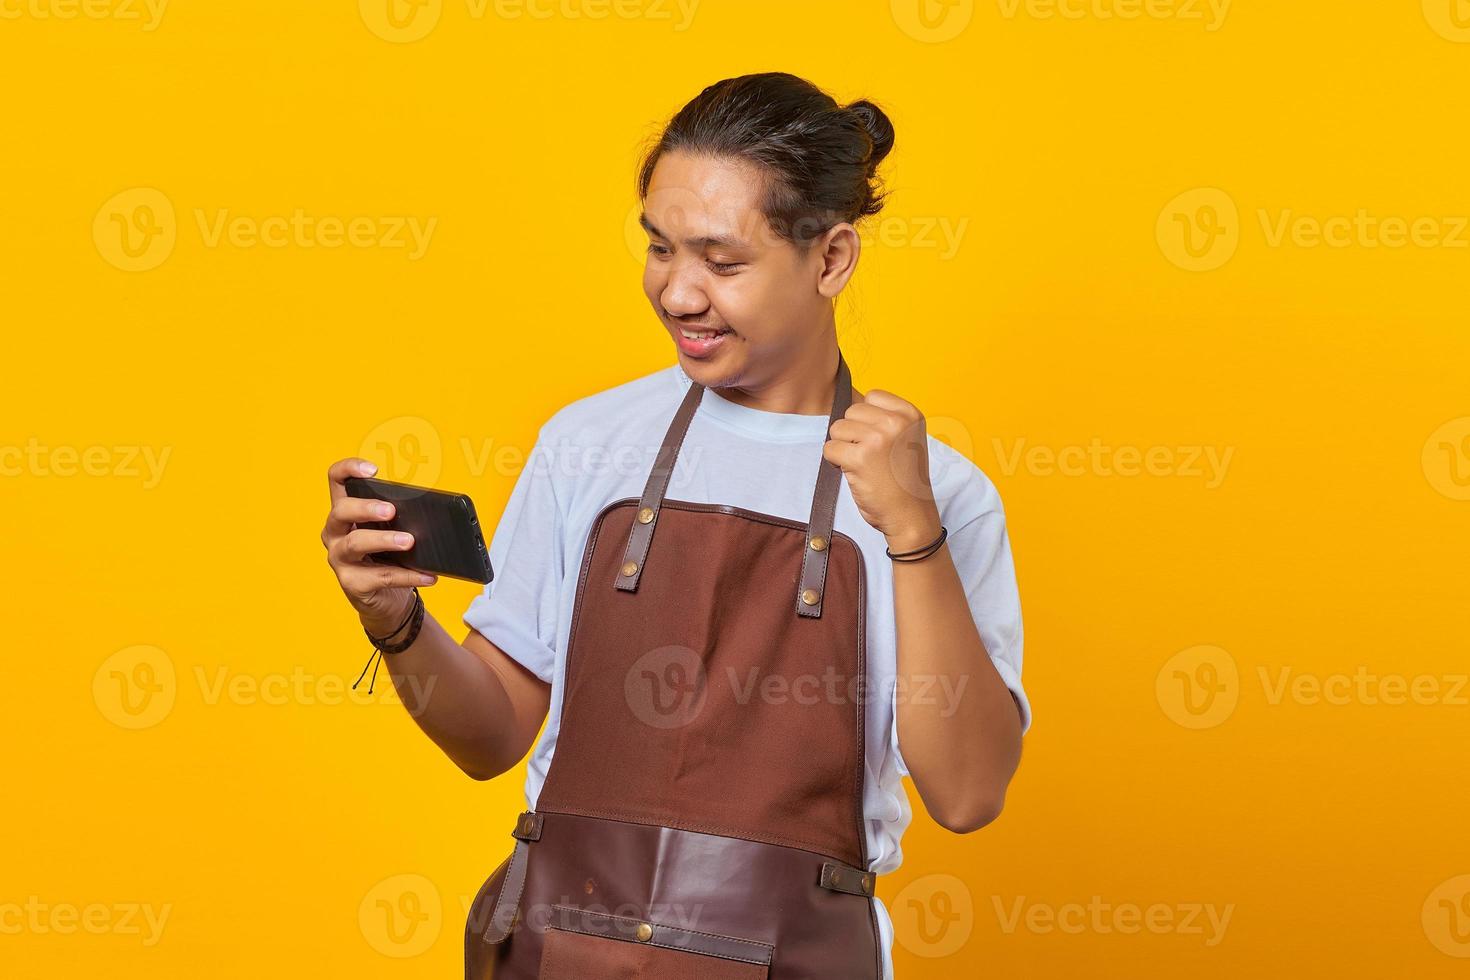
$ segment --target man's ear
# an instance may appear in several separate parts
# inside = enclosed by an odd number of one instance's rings
[[[852,223],[840,222],[825,233],[813,246],[819,256],[817,289],[825,298],[833,299],[840,293],[855,271],[862,244]]]

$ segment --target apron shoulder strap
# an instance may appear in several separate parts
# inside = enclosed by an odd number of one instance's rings
[[[657,519],[679,451],[693,416],[703,396],[704,386],[692,381],[667,430],[639,503],[615,585],[621,591],[636,591],[641,573],[648,556]],[[806,542],[796,598],[796,613],[802,617],[819,618],[827,565],[828,548],[835,518],[836,502],[842,474],[840,468],[823,457],[819,470],[807,527]],[[845,414],[852,401],[851,373],[839,349],[838,374],[827,429]]]
[[[835,519],[836,502],[842,474],[839,467],[823,457],[818,476],[809,518],[801,572],[796,599],[797,615],[812,618],[820,617],[831,535]],[[840,352],[835,396],[828,423],[828,435],[832,424],[844,416],[852,401],[852,388],[849,370]]]
[[[661,505],[681,446],[691,420],[703,394],[704,386],[692,381],[666,433],[643,492],[615,584],[617,589],[625,591],[636,591],[640,575],[650,547],[656,518]]]

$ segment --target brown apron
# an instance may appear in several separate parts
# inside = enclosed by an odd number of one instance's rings
[[[852,538],[832,531],[841,470],[822,457],[808,523],[721,504],[664,499],[681,443],[705,389],[692,382],[666,433],[642,497],[613,500],[595,518],[585,547],[570,630],[559,735],[535,811],[523,812],[513,831],[514,850],[482,886],[469,911],[465,940],[466,980],[762,980],[878,980],[883,974],[864,824],[865,593],[862,558]],[[829,424],[844,415],[852,399],[850,374],[841,354]]]

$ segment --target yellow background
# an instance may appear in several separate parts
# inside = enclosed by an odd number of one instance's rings
[[[890,197],[838,314],[856,383],[905,395],[995,480],[1007,509],[1026,619],[1025,679],[1037,716],[1004,816],[979,834],[955,838],[918,813],[899,869],[879,889],[895,908],[899,977],[1452,977],[1470,970],[1470,845],[1465,834],[1466,642],[1470,483],[1464,92],[1470,68],[1470,9],[1463,0],[1234,3],[1222,19],[1197,0],[1074,0],[1062,10],[1041,4],[702,0],[688,20],[672,2],[399,5],[397,28],[379,3],[173,0],[155,22],[135,0],[3,0],[0,271],[7,357],[0,416],[5,668],[0,704],[5,760],[0,908],[46,907],[36,922],[0,916],[0,973],[14,977],[456,977],[465,903],[508,850],[524,770],[483,785],[461,776],[394,703],[383,676],[372,700],[343,695],[369,651],[320,551],[327,463],[363,451],[395,475],[471,492],[492,524],[542,420],[566,402],[668,364],[674,353],[644,300],[628,234],[636,151],[661,120],[713,80],[750,71],[785,69],[886,106],[897,128]],[[375,244],[264,246],[205,234],[222,213],[259,222],[300,212],[312,218],[436,221],[425,253]],[[1314,247],[1309,222],[1355,217],[1422,219],[1417,240],[1393,248],[1361,228]],[[446,582],[429,591],[429,609],[456,633],[475,586]],[[130,903],[169,915],[157,940],[125,912]],[[163,232],[122,253],[118,219]],[[1231,911],[1222,936],[1188,911],[1193,904]],[[1152,451],[1153,466],[1130,477],[1113,464]],[[1395,705],[1392,676],[1420,693]],[[1230,461],[1211,479],[1204,450]]]

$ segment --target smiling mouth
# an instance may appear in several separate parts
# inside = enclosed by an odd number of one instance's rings
[[[676,328],[685,338],[693,340],[707,340],[723,334],[731,332],[729,328],[707,329],[691,329],[676,325]]]

